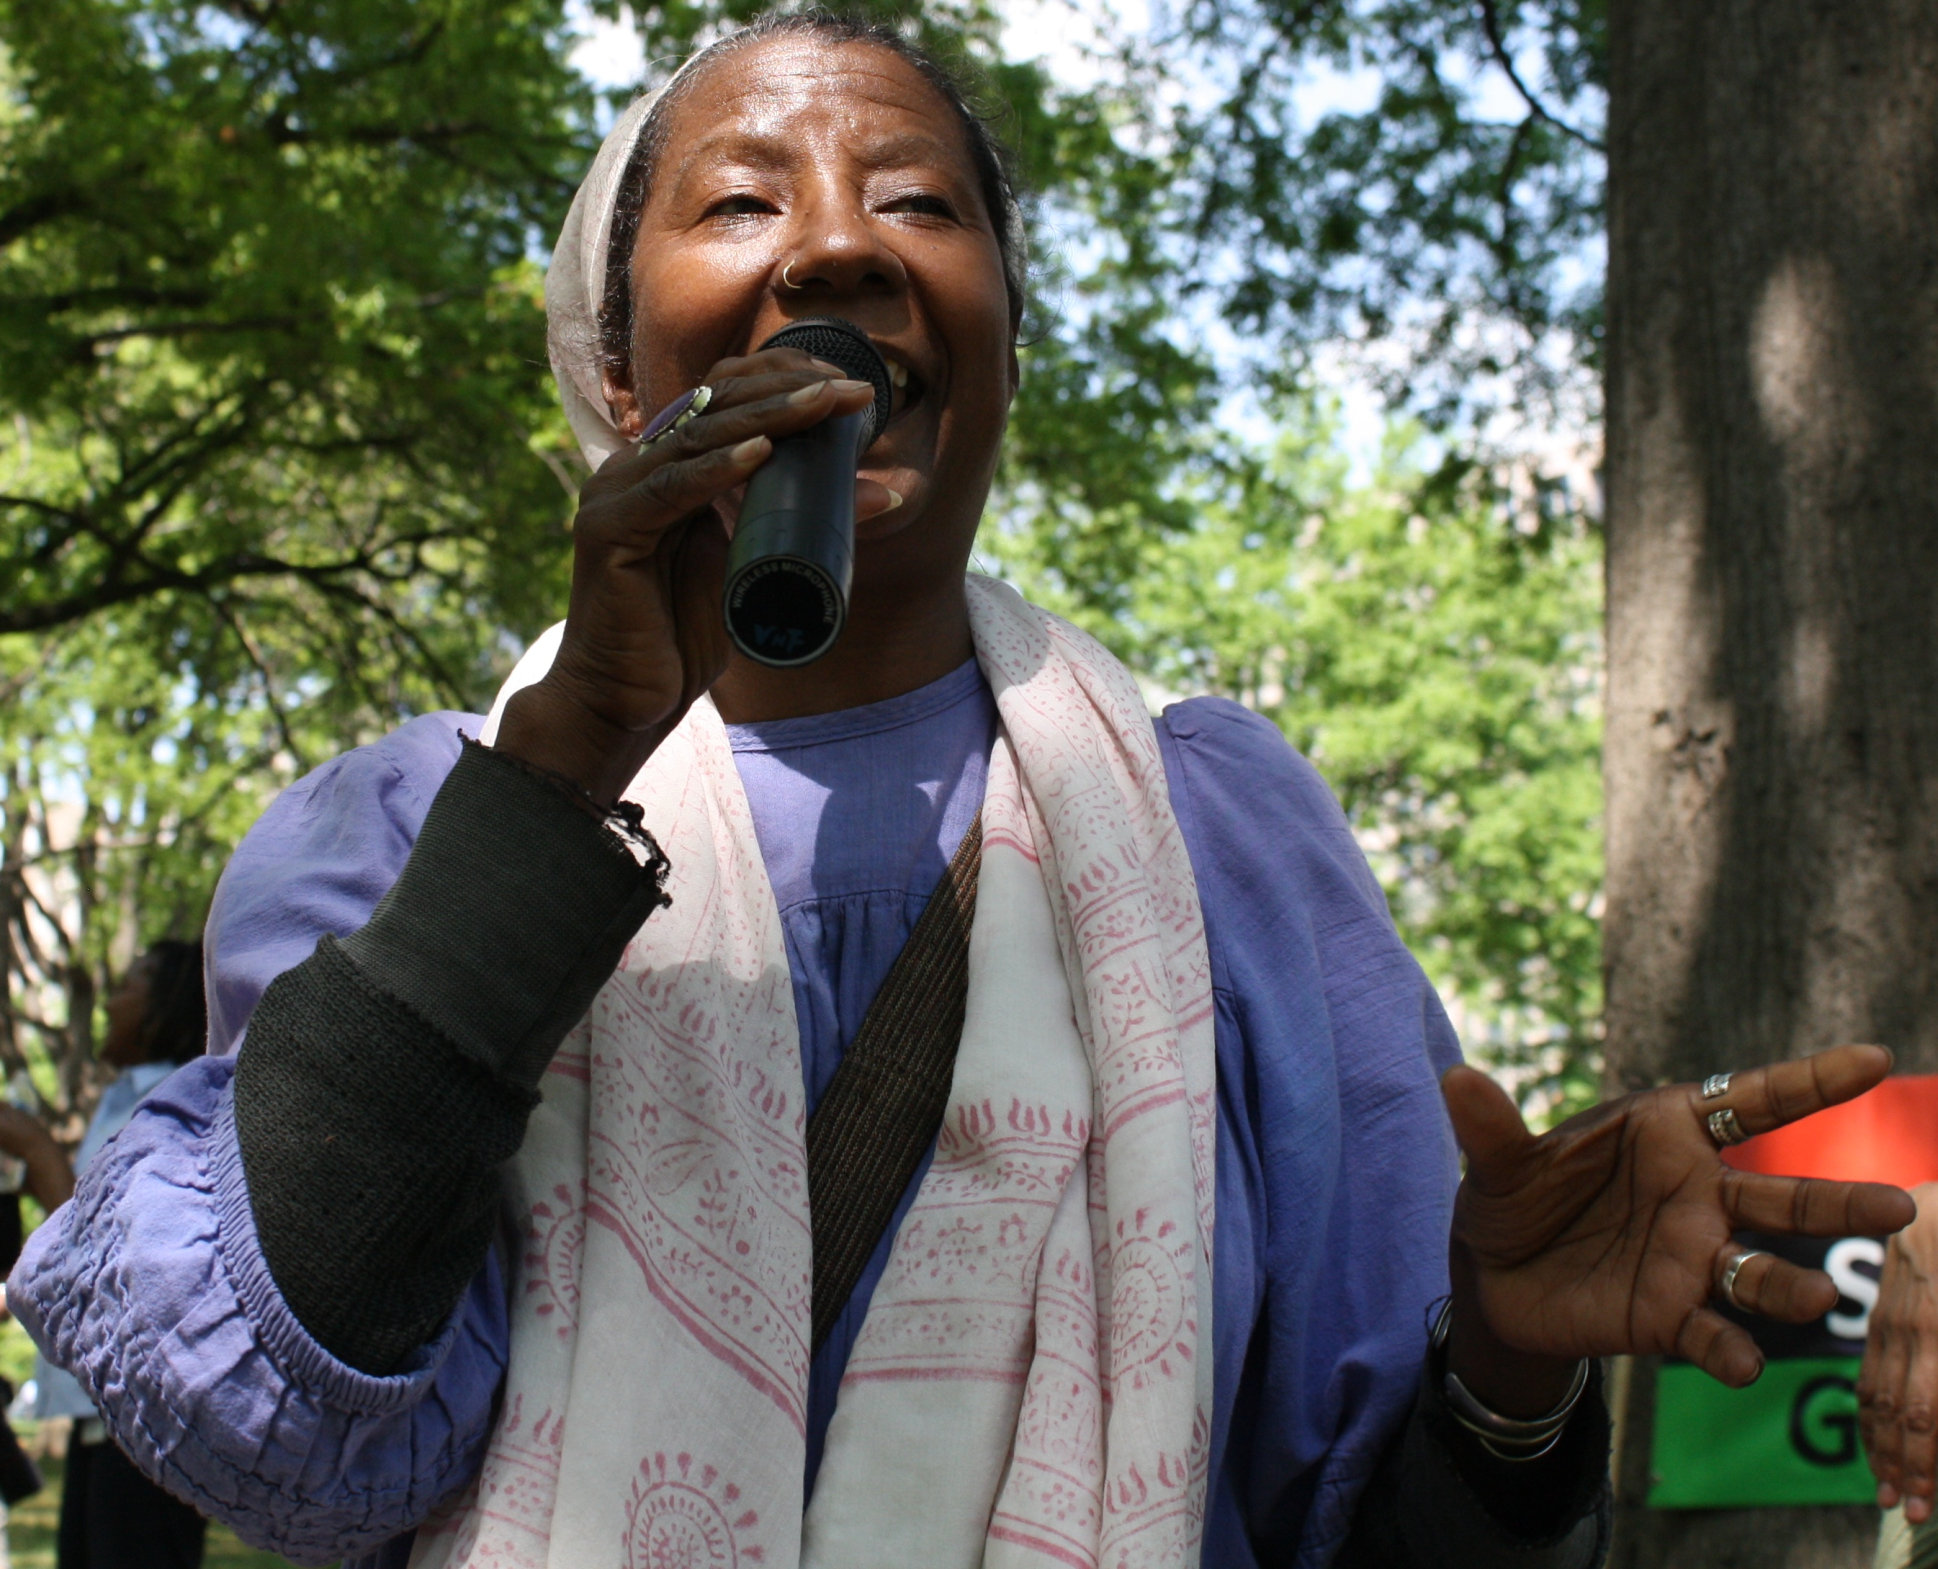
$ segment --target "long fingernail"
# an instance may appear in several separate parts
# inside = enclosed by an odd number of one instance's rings
[[[904,502],[904,496],[891,488],[885,487],[889,500],[888,505],[882,509],[883,513],[899,508]]]
[[[845,374],[842,367],[819,358],[811,359],[810,364],[817,369],[828,372],[832,376],[838,377]]]
[[[815,401],[830,384],[824,379],[805,386],[788,395],[788,401],[792,404],[800,405]]]
[[[770,444],[767,437],[757,436],[743,441],[730,449],[729,457],[736,463],[748,463],[764,456]]]
[[[842,394],[849,394],[859,391],[873,391],[873,384],[869,382],[849,379],[839,379],[832,382],[833,389]]]

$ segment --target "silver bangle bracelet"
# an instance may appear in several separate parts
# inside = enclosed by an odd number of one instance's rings
[[[1589,1381],[1589,1361],[1579,1360],[1568,1389],[1561,1401],[1549,1413],[1534,1419],[1517,1419],[1502,1415],[1482,1403],[1451,1370],[1442,1374],[1442,1391],[1452,1418],[1476,1437],[1488,1452],[1503,1461],[1522,1462],[1538,1459],[1556,1446]],[[1448,1340],[1452,1303],[1450,1298],[1437,1317],[1430,1339],[1431,1351],[1440,1352]]]

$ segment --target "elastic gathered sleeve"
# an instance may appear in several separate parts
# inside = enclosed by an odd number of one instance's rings
[[[263,1260],[233,1124],[233,1057],[260,998],[276,978],[306,961],[325,937],[358,931],[399,877],[430,808],[478,717],[454,713],[422,716],[373,744],[329,761],[280,794],[236,850],[217,889],[205,938],[211,1055],[184,1068],[151,1094],[89,1169],[75,1196],[30,1238],[8,1284],[9,1305],[46,1354],[73,1367],[122,1446],[150,1475],[252,1543],[305,1563],[368,1550],[413,1528],[442,1497],[466,1484],[481,1458],[509,1350],[501,1273],[488,1258],[442,1323],[388,1378],[355,1371],[318,1345],[278,1292]]]
[[[229,1524],[245,1541],[305,1565],[371,1550],[409,1530],[477,1473],[509,1341],[502,1274],[489,1259],[439,1333],[391,1376],[373,1377],[348,1366],[320,1347],[282,1301],[257,1244],[233,1123],[232,1059],[202,1058],[176,1073],[142,1103],[128,1127],[92,1162],[74,1197],[31,1236],[7,1287],[10,1308],[49,1357],[75,1373],[136,1465],[196,1508]]]

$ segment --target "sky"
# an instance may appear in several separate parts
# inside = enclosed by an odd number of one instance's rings
[[[1004,50],[1014,58],[1044,57],[1061,78],[1079,86],[1094,75],[1084,57],[1085,49],[1097,40],[1099,21],[1109,12],[1119,27],[1140,33],[1149,27],[1149,12],[1145,0],[1117,0],[1106,9],[1095,0],[1012,0],[1004,32]],[[640,81],[645,63],[640,39],[628,21],[616,23],[585,15],[581,9],[578,24],[585,40],[572,55],[573,64],[597,85],[611,89]]]

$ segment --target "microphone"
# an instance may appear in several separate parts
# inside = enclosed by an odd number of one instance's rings
[[[751,659],[771,667],[798,667],[813,662],[831,647],[845,623],[852,576],[856,470],[860,457],[888,420],[893,395],[887,367],[868,337],[854,324],[836,317],[797,320],[770,337],[760,348],[791,347],[838,366],[848,378],[874,384],[873,407],[834,417],[776,442],[771,456],[748,480],[729,554],[724,601],[725,619],[734,644]]]

